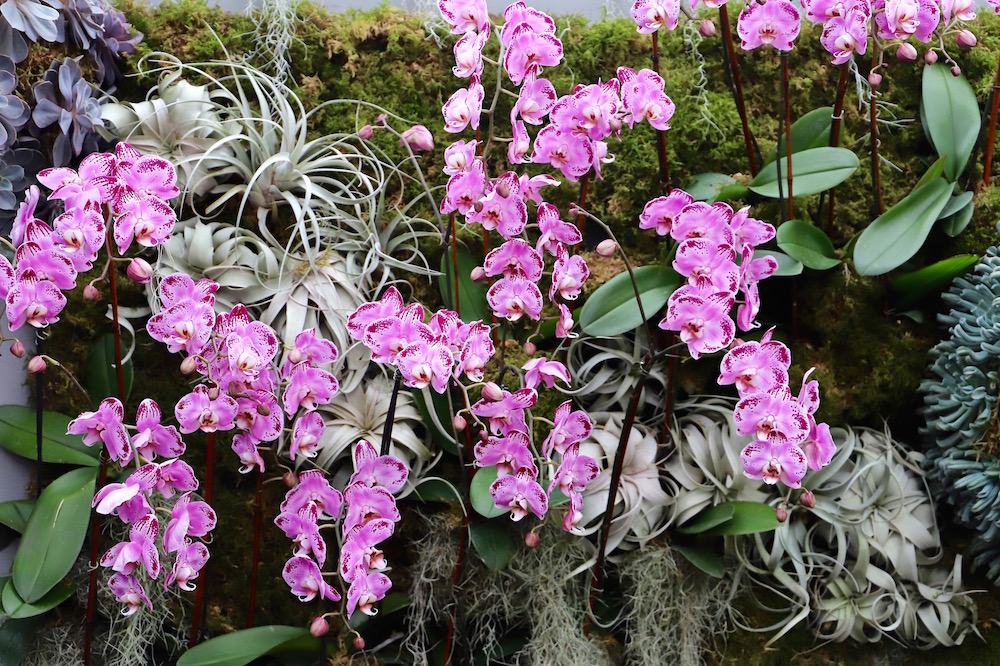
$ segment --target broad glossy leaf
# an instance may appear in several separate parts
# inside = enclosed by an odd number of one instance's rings
[[[817,270],[827,270],[840,264],[840,260],[836,258],[834,247],[828,236],[820,229],[809,222],[800,220],[789,220],[779,226],[776,234],[778,246],[794,259],[802,263],[805,267]]]
[[[414,487],[414,494],[417,499],[426,502],[443,502],[448,503],[461,502],[462,498],[458,490],[449,482],[441,478],[435,477],[430,477],[422,480]]]
[[[716,554],[705,548],[695,546],[672,544],[671,550],[676,551],[700,570],[715,578],[723,578],[725,571],[722,561]]]
[[[75,435],[67,435],[66,430],[71,418],[54,412],[46,411],[43,417],[43,445],[42,458],[44,462],[89,466],[98,466],[99,446],[88,447],[83,444],[82,437]],[[0,409],[0,445],[13,453],[32,460],[36,460],[36,413],[34,409],[19,405],[2,405]]]
[[[727,502],[707,508],[696,516],[688,523],[678,528],[678,531],[685,534],[698,534],[703,533],[711,529],[732,519],[736,510],[732,502]]]
[[[743,501],[734,501],[719,506],[731,505],[733,509],[732,518],[705,531],[705,534],[718,536],[751,534],[769,531],[777,528],[780,524],[776,517],[775,508],[763,503]]]
[[[775,277],[784,277],[795,276],[801,274],[803,270],[803,264],[782,252],[759,249],[755,249],[754,254],[755,258],[761,256],[772,256],[778,263],[778,268],[773,275]]]
[[[941,215],[941,228],[949,237],[954,237],[961,233],[968,225],[971,222],[975,206],[970,195],[970,197],[964,206],[949,215],[945,216],[944,211]],[[955,200],[954,196],[951,201]]]
[[[482,560],[490,569],[499,570],[503,569],[509,561],[513,553],[514,544],[510,534],[506,529],[506,525],[494,522],[478,523],[470,525],[470,540]]]
[[[582,330],[589,335],[602,336],[616,336],[632,330],[643,323],[636,299],[636,293],[627,271],[614,277],[596,290],[584,304],[579,319]],[[680,278],[676,272],[664,266],[653,265],[636,268],[634,272],[645,315],[652,319],[666,303],[670,295],[680,285]]]
[[[32,499],[25,499],[21,500],[11,500],[0,503],[0,524],[4,525],[14,530],[19,533],[23,533],[29,518],[34,508],[36,501]]]
[[[75,589],[75,585],[71,580],[61,581],[40,599],[32,603],[25,602],[17,592],[14,583],[6,585],[3,590],[1,599],[4,613],[15,619],[23,619],[37,616],[50,610],[70,597]]]
[[[955,77],[943,63],[923,67],[921,106],[921,118],[928,138],[939,154],[948,158],[944,171],[945,178],[951,182],[955,182],[964,169],[978,137],[981,127],[980,110],[974,91],[963,75]]]
[[[475,511],[486,518],[494,518],[506,514],[508,509],[497,507],[489,491],[492,484],[497,478],[497,470],[495,466],[480,468],[475,474],[470,484],[470,500]]]
[[[794,197],[805,196],[822,192],[842,183],[856,171],[860,163],[857,157],[852,151],[843,148],[821,147],[793,153],[792,161],[793,185],[793,193]],[[761,170],[749,185],[750,190],[762,196],[770,198],[778,198],[778,181],[776,168],[773,164],[766,169]],[[788,190],[787,183],[786,162],[782,159],[782,191],[786,197]]]
[[[51,483],[41,494],[24,530],[12,567],[13,584],[18,594],[25,602],[34,603],[43,598],[70,571],[81,549],[89,522],[97,470],[93,468],[79,468],[63,475]]]
[[[437,393],[428,387],[421,390],[412,390],[411,395],[425,425],[429,430],[433,440],[443,448],[456,455],[458,451],[451,427],[452,418],[449,414],[448,396]]]
[[[258,658],[280,649],[283,645],[311,635],[306,628],[276,625],[269,625],[234,632],[213,638],[198,645],[184,653],[177,662],[178,666],[244,666]]]
[[[937,159],[927,170],[921,177],[913,189],[914,192],[921,187],[937,179],[943,175],[947,158],[942,156]]]
[[[955,214],[967,206],[973,200],[973,193],[967,191],[953,194],[944,208],[941,212],[939,219],[944,219]]]
[[[880,275],[895,269],[911,258],[919,251],[941,211],[948,202],[952,188],[951,184],[940,178],[915,190],[870,224],[860,235],[854,249],[854,261],[856,269],[860,275]]]
[[[471,272],[478,265],[469,252],[460,246],[457,253],[458,277],[458,307],[454,307],[455,278],[451,247],[442,255],[441,268],[441,274],[438,279],[439,290],[448,307],[459,312],[463,321],[468,322],[479,320],[489,323],[491,319],[491,310],[486,300],[487,282],[477,283],[471,279]],[[452,300],[448,299],[448,293],[452,293]],[[451,281],[450,288],[447,282],[449,276]]]
[[[820,107],[807,113],[794,122],[791,127],[791,142],[793,158],[793,170],[795,157],[797,153],[814,148],[829,146],[833,112],[833,107]],[[786,154],[784,132],[778,142],[783,158]],[[772,163],[776,156],[776,149],[772,149],[765,160],[765,165]]]
[[[726,187],[738,184],[736,180],[728,175],[717,173],[702,173],[697,175],[684,187],[685,191],[693,197],[695,201],[714,201],[722,189]]]
[[[113,333],[106,333],[96,339],[91,349],[87,367],[87,389],[92,402],[92,407],[95,411],[103,399],[109,397],[119,397],[124,404],[131,392],[134,376],[131,360],[123,364],[122,369],[125,392],[125,396],[119,396]]]
[[[902,275],[894,280],[891,285],[894,290],[900,293],[897,303],[897,307],[906,307],[916,302],[928,294],[939,290],[952,281],[956,277],[964,273],[979,261],[978,255],[966,254],[951,257],[916,271]]]
[[[722,188],[712,201],[715,202],[728,202],[746,199],[750,193],[750,189],[746,185],[738,184],[734,184]]]
[[[36,629],[42,621],[39,617],[14,620],[9,619],[0,624],[0,666],[17,666],[22,663],[25,654],[30,645]]]

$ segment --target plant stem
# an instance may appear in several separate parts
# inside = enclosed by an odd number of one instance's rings
[[[989,186],[992,172],[992,164],[996,134],[996,130],[998,118],[998,110],[1000,110],[1000,57],[998,57],[997,69],[991,94],[991,107],[985,152],[983,180],[983,184]]]
[[[200,627],[202,623],[205,604],[205,599],[208,564],[201,570],[201,581],[197,588],[192,619],[192,627],[189,642],[189,648],[198,644],[200,636]],[[210,431],[207,435],[206,458],[206,475],[203,496],[205,502],[211,505],[213,484],[214,468],[215,433]]]
[[[840,134],[844,105],[848,72],[848,63],[840,65],[840,73],[831,127],[830,142],[830,147],[838,147],[840,140]],[[833,187],[829,189],[829,204],[826,231],[828,235],[832,232],[834,221],[835,189],[837,188]]]
[[[400,390],[402,378],[401,372],[397,369],[394,375],[394,382],[387,414],[387,419],[384,427],[380,451],[380,456],[385,456],[389,454],[391,439],[392,429],[397,401]]]
[[[784,132],[784,114],[779,112],[779,130],[778,134],[779,138],[776,151],[775,162],[777,173],[777,180],[779,212],[779,216],[781,223],[786,220],[785,210],[783,181],[781,163],[781,137]]]
[[[263,473],[258,466],[257,473],[254,512],[254,531],[253,554],[247,628],[252,628],[254,625],[259,563],[259,552],[262,523],[262,497]]]
[[[450,232],[452,243],[452,264],[454,284],[453,301],[453,306],[455,311],[460,313],[459,280],[458,269],[457,246],[455,219],[455,215],[453,211],[450,216]],[[450,282],[446,275],[446,280],[449,284],[450,290]]]
[[[671,189],[671,179],[669,169],[669,163],[666,151],[664,130],[657,130],[657,144],[660,175],[660,188],[665,195]],[[652,62],[654,72],[659,76],[660,72],[659,63],[658,35],[657,32],[652,32]]]
[[[44,372],[38,372],[36,377],[36,451],[35,496],[36,500],[40,497],[43,477],[43,436],[44,392]],[[43,339],[40,332],[36,331],[36,338],[35,351],[36,355],[42,355]]]
[[[877,215],[881,215],[883,211],[883,205],[879,167],[878,145],[879,143],[877,123],[877,92],[875,88],[871,89],[870,109],[871,153],[871,164],[872,184],[874,196],[874,205]],[[879,50],[877,39],[873,44],[873,68],[878,64]]]
[[[729,77],[737,108],[741,121],[745,147],[750,167],[751,175],[756,175],[758,171],[756,149],[756,142],[750,130],[742,86],[741,72],[734,45],[728,14],[727,5],[723,4],[719,9],[720,21],[725,48],[724,53],[724,62]]]
[[[787,198],[789,219],[794,219],[793,196],[793,189],[792,184],[793,178],[792,159],[791,118],[789,91],[789,76],[788,53],[782,50],[781,54],[782,70],[782,101],[786,139],[785,144],[785,151],[787,158],[787,181],[788,189]]]

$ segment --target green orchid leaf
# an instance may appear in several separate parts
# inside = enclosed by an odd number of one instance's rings
[[[513,555],[514,543],[505,525],[494,522],[478,523],[470,525],[470,540],[477,553],[483,561],[490,569],[497,570],[503,569]]]
[[[792,163],[793,183],[793,195],[797,197],[810,195],[825,191],[843,182],[855,172],[861,163],[852,151],[842,148],[820,147],[793,153]],[[749,189],[759,195],[770,198],[779,198],[777,168],[772,166],[760,171],[750,184]],[[782,192],[787,197],[788,190],[786,162],[782,159]]]
[[[919,251],[940,213],[950,198],[952,185],[944,180],[939,178],[913,191],[865,228],[858,239],[854,249],[855,268],[860,275],[880,275],[895,269],[911,258]]]
[[[14,530],[19,533],[23,533],[27,525],[28,520],[36,504],[36,500],[30,499],[24,499],[22,500],[11,500],[0,503],[0,524],[4,525]]]
[[[800,220],[789,220],[779,226],[776,234],[778,246],[792,258],[802,263],[805,267],[816,270],[827,270],[842,263],[835,255],[834,247],[828,236],[820,229],[809,222]]]
[[[458,451],[452,429],[452,417],[449,412],[448,396],[440,394],[427,387],[421,390],[411,390],[411,396],[424,424],[430,432],[432,439],[445,450],[457,455]]]
[[[68,574],[78,556],[88,528],[97,472],[96,468],[81,468],[69,472],[56,479],[42,492],[24,530],[12,567],[13,586],[22,600],[32,604],[42,599]]]
[[[71,418],[46,410],[43,414],[42,462],[96,467],[100,464],[98,459],[100,446],[87,447],[80,436],[65,434]],[[34,409],[19,405],[1,405],[0,410],[0,446],[15,454],[32,460],[36,460],[36,413]]]
[[[16,590],[16,586],[12,583],[5,586],[0,597],[4,613],[15,619],[23,619],[40,615],[50,610],[72,596],[75,590],[75,584],[69,580],[59,582],[41,598],[33,603],[29,603],[23,600]]]
[[[672,544],[671,550],[676,551],[696,567],[707,574],[715,578],[723,578],[725,571],[722,561],[716,554],[705,548],[696,546]]]
[[[829,146],[834,108],[828,106],[815,109],[802,116],[791,125],[791,140],[793,159],[793,170],[795,157],[798,153],[810,149]],[[772,149],[764,161],[765,166],[774,162],[776,155],[776,149]],[[779,139],[779,144],[782,157],[786,156],[785,139],[784,133]]]
[[[124,403],[130,395],[134,378],[134,372],[131,360],[123,363],[122,370],[125,392],[124,396],[119,397],[116,366],[116,356],[114,346],[114,335],[110,333],[105,333],[94,342],[88,360],[87,371],[87,390],[91,398],[92,408],[96,410],[103,399],[110,397],[120,398]]]
[[[22,619],[8,619],[0,625],[0,666],[17,666],[21,664],[27,651],[31,644],[36,630],[43,620],[40,616]],[[0,584],[0,590],[2,590],[2,584]]]
[[[928,294],[937,292],[950,283],[956,277],[964,273],[979,261],[978,255],[966,254],[951,257],[916,271],[899,276],[890,285],[900,295],[896,300],[897,307],[904,308],[915,303]]]
[[[711,529],[732,519],[735,513],[734,503],[728,502],[713,506],[708,508],[698,514],[688,523],[678,528],[678,531],[684,534],[698,534],[703,533]]]
[[[736,180],[730,176],[719,173],[702,173],[695,176],[687,185],[684,190],[693,197],[695,201],[704,201],[708,202],[715,201],[720,192],[727,187],[738,184]]]
[[[803,264],[782,252],[769,250],[755,249],[754,256],[756,258],[762,256],[772,256],[778,263],[778,268],[773,275],[775,277],[786,277],[795,276],[801,274],[803,270]]]
[[[178,666],[244,666],[261,657],[281,650],[283,646],[297,640],[311,637],[309,632],[306,628],[277,625],[269,625],[234,632],[222,635],[201,643],[183,654],[177,662]]]
[[[486,282],[478,283],[472,280],[471,273],[474,268],[479,265],[466,249],[459,247],[457,255],[458,277],[458,302],[456,308],[455,299],[455,285],[454,264],[452,258],[452,249],[448,248],[442,256],[441,265],[441,274],[438,278],[439,289],[448,308],[459,312],[463,322],[472,322],[478,320],[490,323],[492,311],[486,299],[487,287]],[[450,275],[451,285],[446,284]],[[447,298],[451,293],[451,300]]]
[[[953,215],[966,207],[973,200],[973,193],[967,191],[952,195],[948,202],[940,214],[939,219],[944,219]]]
[[[636,293],[627,271],[612,278],[589,296],[581,311],[579,320],[582,330],[589,335],[602,336],[617,336],[632,330],[643,323],[636,299]],[[670,295],[680,285],[680,276],[670,268],[654,265],[634,269],[635,278],[645,315],[652,319],[666,303]]]
[[[497,506],[490,492],[490,487],[497,478],[497,470],[495,466],[480,468],[473,477],[470,486],[470,498],[474,511],[487,518],[494,518],[506,514],[508,510]]]
[[[417,499],[426,502],[434,502],[453,503],[462,501],[462,496],[455,486],[446,480],[438,477],[427,477],[420,481],[414,488],[414,494]]]
[[[935,161],[920,178],[912,191],[915,191],[921,187],[941,177],[942,177],[947,158],[942,156]]]
[[[746,199],[750,193],[750,189],[746,185],[738,184],[733,184],[722,188],[711,202],[728,202]]]
[[[980,132],[981,124],[980,111],[975,93],[964,76],[953,76],[949,67],[941,63],[923,67],[921,106],[921,119],[928,138],[939,154],[947,158],[943,176],[950,182],[955,182],[964,170]]]
[[[733,509],[733,516],[728,520],[720,523],[705,531],[705,534],[717,536],[751,534],[775,530],[780,524],[776,516],[775,508],[763,503],[743,501],[734,501],[719,506],[731,505]]]
[[[953,213],[947,216],[941,214],[941,228],[949,237],[954,237],[961,233],[968,225],[971,222],[975,207],[971,197],[971,193],[964,193],[970,195],[968,201],[960,208]],[[956,199],[954,196],[949,204]]]

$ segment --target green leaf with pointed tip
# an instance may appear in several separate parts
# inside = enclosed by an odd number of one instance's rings
[[[973,200],[973,193],[967,191],[953,194],[940,214],[939,219],[944,219],[955,214],[967,206]]]
[[[477,553],[483,561],[490,569],[497,570],[503,569],[509,561],[513,553],[514,546],[511,536],[504,525],[493,522],[487,523],[478,523],[470,525],[470,540]]]
[[[937,179],[943,175],[947,158],[942,156],[937,159],[927,170],[921,177],[913,189],[914,192],[921,187]]]
[[[791,125],[791,141],[794,169],[794,162],[796,154],[809,149],[829,146],[833,115],[833,107],[826,107],[816,108],[802,116]],[[773,162],[776,156],[776,149],[772,149],[765,160],[765,166]],[[778,139],[782,157],[786,155],[784,134]]]
[[[470,484],[470,500],[474,510],[481,515],[487,518],[493,518],[506,514],[508,510],[501,507],[497,507],[489,491],[492,484],[497,478],[497,470],[495,466],[480,468],[474,476]]]
[[[707,549],[701,547],[672,544],[670,549],[677,552],[699,569],[709,575],[716,578],[722,578],[726,571],[720,558],[712,552]]]
[[[183,654],[177,662],[177,666],[244,666],[261,657],[281,649],[283,645],[311,635],[308,630],[300,627],[269,625],[234,632],[222,635],[201,643]]]
[[[688,523],[678,528],[678,531],[684,534],[700,534],[732,519],[736,510],[732,502],[728,502],[713,506],[708,508],[698,514]]]
[[[911,258],[919,251],[940,213],[950,198],[952,185],[944,180],[939,178],[913,191],[865,228],[856,242],[853,258],[857,272],[861,275],[880,275],[895,269]]]
[[[694,198],[695,201],[714,201],[722,189],[726,187],[738,184],[736,180],[730,176],[719,173],[702,173],[697,175],[685,186],[685,191]]]
[[[975,93],[964,76],[953,76],[949,67],[941,63],[923,67],[921,105],[921,117],[926,135],[940,156],[948,157],[943,176],[950,182],[955,182],[965,168],[979,134],[981,126],[980,110]]]
[[[978,255],[966,254],[951,257],[916,271],[902,275],[891,282],[891,287],[900,294],[896,302],[897,307],[904,308],[918,301],[925,296],[941,289],[978,262]]]
[[[820,229],[809,222],[800,220],[789,220],[779,226],[776,234],[778,246],[794,259],[802,263],[805,267],[816,270],[827,270],[842,263],[836,258],[834,247],[828,236]]]
[[[718,536],[751,534],[769,531],[777,528],[780,524],[776,516],[775,508],[763,503],[743,501],[735,501],[717,506],[732,506],[733,514],[729,520],[720,523],[704,531],[704,534]]]
[[[971,221],[974,211],[974,203],[970,197],[965,205],[950,215],[946,216],[942,212],[941,226],[942,230],[950,237],[954,237],[961,233],[968,225]]]
[[[723,202],[741,200],[745,200],[750,193],[750,189],[746,185],[738,184],[734,184],[722,188],[711,202]]]
[[[43,425],[42,458],[43,462],[97,467],[99,463],[99,446],[88,447],[83,444],[82,436],[65,434],[71,418],[47,410],[43,415]],[[36,460],[36,413],[34,409],[19,405],[1,405],[0,410],[0,446],[18,455],[32,460]]]
[[[88,361],[87,370],[87,390],[90,396],[93,410],[98,409],[100,402],[107,397],[116,397],[121,399],[124,404],[131,392],[134,376],[133,366],[130,360],[122,365],[122,370],[125,393],[123,397],[119,396],[116,366],[116,356],[114,346],[114,336],[110,333],[105,333],[94,342]]]
[[[5,525],[19,533],[23,533],[29,518],[35,506],[36,500],[30,499],[24,499],[22,500],[11,500],[0,503],[0,524]]]
[[[634,329],[643,323],[636,299],[636,292],[627,271],[614,277],[596,290],[585,302],[580,314],[580,326],[586,334],[598,336],[617,336]],[[652,319],[666,303],[670,295],[680,285],[680,276],[670,268],[656,265],[639,267],[634,270],[636,283],[645,315]]]
[[[861,163],[852,151],[843,148],[821,147],[806,150],[800,153],[793,152],[792,164],[794,197],[805,196],[825,191],[843,182],[855,172]],[[749,185],[749,189],[761,196],[772,198],[779,198],[777,168],[772,166],[759,172]],[[788,188],[786,163],[782,159],[782,194],[787,196]]]
[[[29,603],[38,602],[66,576],[75,562],[84,540],[89,522],[97,468],[79,468],[63,475],[51,483],[41,494],[24,530],[12,567],[13,585],[20,597]]]
[[[14,584],[9,584],[4,587],[1,598],[4,613],[15,619],[23,619],[37,616],[50,610],[72,596],[76,586],[71,580],[61,581],[41,598],[33,603],[29,603],[23,600],[17,592]]]
[[[457,255],[458,277],[458,308],[454,303],[455,279],[451,248],[447,249],[441,260],[441,274],[438,279],[440,293],[445,301],[448,308],[459,312],[463,321],[468,323],[479,320],[489,323],[492,311],[486,300],[487,287],[485,282],[481,283],[474,282],[471,277],[472,270],[479,265],[466,249],[459,247]],[[449,277],[451,281],[449,286],[447,281]],[[449,292],[453,297],[448,299]]]
[[[768,250],[756,249],[754,253],[755,258],[761,256],[772,256],[778,263],[778,268],[773,275],[775,277],[784,277],[795,276],[801,274],[803,270],[803,264],[782,252]]]

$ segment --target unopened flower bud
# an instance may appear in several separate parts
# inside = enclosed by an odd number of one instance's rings
[[[100,300],[101,296],[100,292],[97,288],[89,284],[84,287],[83,292],[83,300],[90,302],[95,302]]]
[[[974,33],[969,30],[962,30],[956,37],[956,42],[959,47],[965,49],[971,49],[977,45],[977,39]]]
[[[496,193],[501,197],[506,198],[510,196],[510,189],[506,182],[501,181],[496,183],[495,188]]]
[[[614,116],[609,119],[609,123],[612,134],[618,134],[622,128],[623,124],[621,119],[616,116]]]
[[[310,632],[312,636],[318,638],[328,633],[330,627],[328,622],[324,617],[320,616],[314,619],[310,627]]]
[[[209,388],[207,394],[210,400],[214,401],[219,398],[220,390],[217,385]]]
[[[525,354],[533,357],[537,351],[537,347],[533,342],[528,341],[524,343],[523,348]]]
[[[915,47],[911,44],[907,43],[902,43],[898,48],[896,52],[897,59],[907,62],[914,62],[917,58],[918,54]]]
[[[188,356],[181,363],[180,368],[181,372],[185,375],[189,375],[193,373],[197,368],[197,362],[194,357]]]
[[[358,137],[364,140],[369,140],[373,137],[374,131],[372,125],[365,125],[358,130]]]
[[[483,267],[477,266],[471,271],[470,275],[471,279],[475,282],[481,282],[487,278],[487,275]]]
[[[488,441],[489,437],[489,433],[485,430],[481,430],[478,434],[479,439],[484,442]]]
[[[810,509],[815,508],[816,504],[816,500],[815,496],[813,492],[808,490],[803,492],[799,499],[800,503],[804,506]]]
[[[378,115],[373,123],[377,127],[383,127],[387,126],[387,117],[384,113]]]
[[[785,523],[788,518],[788,513],[787,509],[783,506],[778,506],[775,511],[776,518],[779,523]]]
[[[531,531],[526,534],[525,539],[525,543],[528,548],[533,549],[539,545],[540,541],[540,537],[535,531]]]
[[[26,355],[26,350],[25,346],[21,340],[15,340],[12,344],[10,350],[11,354],[18,358],[22,358]]]
[[[464,417],[460,415],[456,415],[453,419],[453,423],[455,430],[460,432],[464,430],[467,426],[467,422]]]
[[[957,65],[956,65],[951,68],[951,74],[955,77],[956,77],[960,76],[962,72],[961,68]]]
[[[139,284],[146,284],[152,279],[153,270],[149,263],[140,258],[133,258],[127,268],[127,274],[130,279]]]
[[[699,26],[699,32],[703,37],[708,38],[713,37],[716,33],[716,28],[714,22],[709,19],[703,20]]]
[[[476,202],[473,207],[476,213],[480,213],[484,210],[484,205],[482,201],[476,201]]]
[[[298,483],[297,475],[292,471],[286,471],[282,477],[284,484],[290,489],[295,487]]]
[[[609,238],[602,241],[597,245],[596,250],[597,254],[603,257],[610,257],[614,255],[617,247],[617,243],[613,239]]]
[[[937,62],[938,56],[936,52],[932,50],[929,50],[924,53],[924,60],[926,64],[931,65]]]
[[[47,366],[45,360],[40,356],[35,356],[27,363],[27,369],[29,374],[37,374],[45,371]]]
[[[302,354],[301,350],[297,348],[293,348],[289,354],[288,359],[292,364],[299,364],[302,360]]]
[[[355,650],[359,651],[363,651],[365,648],[365,642],[362,636],[358,635],[353,639],[352,644]]]
[[[256,409],[257,414],[261,416],[267,417],[271,414],[271,410],[266,404],[262,403],[258,403]]]
[[[409,146],[411,150],[420,151],[431,151],[434,147],[434,140],[429,130],[424,125],[415,125],[402,132],[400,142],[401,146]]]
[[[494,382],[488,382],[483,386],[482,393],[482,398],[491,402],[496,402],[503,399],[503,393],[501,388]]]
[[[868,76],[868,81],[872,88],[878,88],[881,83],[883,78],[882,75],[876,72],[872,71]]]

